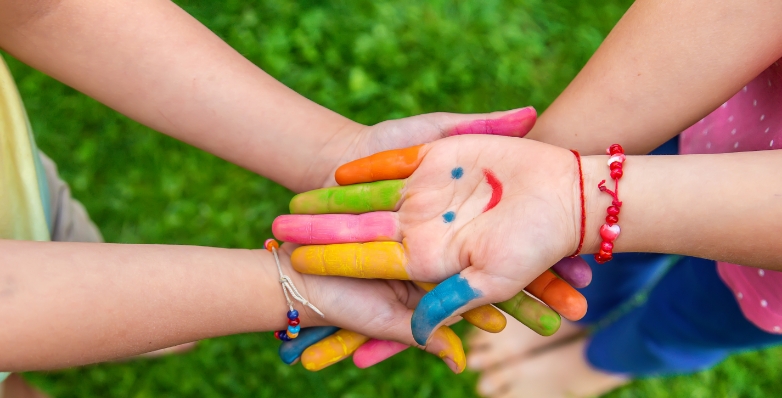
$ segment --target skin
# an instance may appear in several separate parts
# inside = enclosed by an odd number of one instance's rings
[[[161,0],[87,2],[76,0],[0,0],[0,47],[13,56],[147,126],[198,147],[265,176],[297,192],[335,184],[333,172],[339,164],[385,150],[416,145],[456,134],[500,134],[517,137],[526,135],[537,117],[532,107],[481,115],[429,114],[363,126],[322,107],[287,88],[242,57],[175,4]],[[38,322],[30,322],[12,306],[1,306],[0,317],[16,320],[0,339],[0,348],[8,360],[6,369],[28,370],[82,364],[130,355],[185,341],[171,336],[182,327],[206,321],[215,314],[190,311],[175,320],[160,323],[177,305],[203,308],[204,302],[167,300],[134,285],[147,286],[150,274],[160,277],[154,281],[168,287],[172,275],[157,270],[176,262],[172,256],[195,255],[211,249],[174,247],[133,245],[117,249],[113,246],[27,246],[1,242],[4,254],[24,261],[2,262],[0,276],[29,281],[49,264],[65,265],[76,277],[57,274],[45,282],[24,284],[16,298],[21,308],[35,308],[42,320],[56,311],[55,322],[46,326],[57,333],[37,337],[46,343],[30,348],[26,326],[45,331]],[[90,320],[92,326],[112,326],[140,319],[135,312],[108,324],[100,308],[102,303],[120,303],[156,313],[154,329],[142,321],[140,330],[154,330],[161,335],[144,344],[145,336],[106,333],[97,337],[98,329],[89,329],[83,336],[97,338],[97,346],[90,345],[66,332],[74,329],[63,316],[67,314]],[[68,310],[58,312],[64,296],[84,294],[72,288],[111,278],[101,270],[93,280],[81,280],[96,263],[127,265],[130,257],[147,258],[147,279],[129,278],[120,291],[95,288],[91,300],[76,300]],[[246,330],[221,321],[227,328],[206,327],[203,331],[181,335],[194,339]],[[211,278],[213,270],[194,267],[187,272],[199,278]],[[37,264],[48,251],[59,251],[59,262],[46,258],[46,264]],[[47,294],[34,299],[28,293],[44,287]],[[36,358],[26,359],[10,355],[23,352]],[[68,258],[84,258],[85,264],[73,264]],[[14,269],[10,266],[22,263],[31,266]],[[6,345],[18,341],[11,349]]]
[[[643,154],[678,134],[725,102],[762,71],[782,56],[782,36],[778,33],[782,22],[782,4],[774,1],[636,0],[570,85],[543,114],[528,138],[578,150],[583,154],[604,154],[605,148],[614,143],[621,143],[628,154]],[[527,340],[520,336],[486,336],[492,351],[475,354],[482,357],[481,393],[493,397],[505,397],[522,395],[583,397],[599,395],[625,383],[626,379],[604,373],[588,365],[583,356],[584,339],[577,343],[579,349],[572,350],[559,347],[560,341],[541,341],[530,333]],[[710,233],[694,245],[710,247],[711,258],[732,253],[743,243],[731,237],[719,242],[726,248],[719,250],[713,248],[712,238],[723,239]],[[621,251],[630,230],[623,217],[631,202],[624,199],[626,183],[638,177],[629,171],[638,169],[631,162],[622,181],[623,200],[626,205],[620,218],[622,230],[617,246]],[[510,361],[506,348],[520,340],[529,341],[521,350],[527,357],[522,361]],[[715,206],[712,218],[726,222],[721,228],[739,234],[731,225],[737,218],[730,218]],[[693,203],[692,192],[700,189],[678,185],[664,190],[689,197],[686,202]],[[676,241],[680,236],[668,236],[672,248],[665,249],[666,244],[657,244],[662,250],[681,251]],[[559,372],[558,363],[570,363],[583,372]],[[767,169],[757,176],[745,170],[744,177],[756,181],[770,175]],[[698,234],[696,225],[688,225],[688,230],[677,233]],[[735,204],[736,199],[729,194],[724,206]],[[678,217],[684,212],[673,206],[675,214],[664,217]],[[764,207],[750,210],[752,216],[768,209]],[[750,258],[736,258],[738,263],[752,262]],[[729,179],[722,180],[726,187],[735,182]],[[744,191],[738,190],[754,197],[754,189]],[[758,231],[749,235],[764,240]],[[681,222],[687,224],[697,221],[688,218]],[[662,204],[653,204],[653,208],[665,209]],[[593,217],[600,219],[605,214],[595,213]],[[763,257],[762,250],[751,257]],[[701,206],[678,203],[676,206]],[[547,369],[543,374],[534,369]],[[589,228],[600,228],[592,223]]]
[[[527,140],[515,141],[493,137],[452,137],[426,146],[420,167],[406,181],[405,194],[396,213],[407,259],[405,265],[409,278],[425,281],[451,277],[450,288],[435,289],[424,297],[413,318],[413,333],[419,344],[448,317],[490,302],[504,301],[529,284],[552,263],[576,250],[580,235],[580,188],[576,162],[570,151]],[[622,180],[622,232],[614,246],[614,252],[655,252],[687,255],[779,270],[782,254],[774,248],[782,244],[774,231],[782,227],[782,202],[774,199],[782,188],[774,181],[766,181],[767,171],[782,167],[782,158],[777,151],[749,153],[660,157],[627,157],[624,174],[634,176]],[[611,197],[594,189],[586,190],[587,224],[583,253],[596,253],[601,240],[598,231]],[[608,179],[607,156],[590,156],[582,159],[586,187],[596,187],[599,181]],[[491,194],[479,171],[490,168],[504,183],[504,199],[490,212],[481,211]],[[449,174],[455,163],[475,165],[456,183]],[[460,214],[453,223],[445,224],[439,219],[444,209],[458,206]],[[560,284],[551,277],[540,286]]]
[[[60,368],[118,359],[206,338],[231,334],[279,330],[286,327],[288,305],[280,292],[279,277],[272,255],[266,249],[257,251],[179,246],[15,241],[0,240],[0,316],[10,320],[0,332],[0,370],[14,372]],[[296,303],[302,327],[333,325],[356,331],[361,334],[413,345],[409,321],[413,307],[424,292],[413,284],[397,281],[364,280],[300,275],[290,268],[290,247],[285,245],[278,252],[283,269],[301,293],[327,315],[325,319]],[[459,352],[435,345],[424,349],[439,356],[446,351],[446,361],[460,360]]]
[[[365,343],[356,349],[354,355],[353,350],[341,349],[337,355],[333,347],[343,347],[342,335],[330,336],[338,329],[328,328],[309,328],[301,330],[304,338],[298,339],[283,343],[280,349],[280,358],[287,364],[295,363],[305,349],[309,352],[311,370],[320,370],[353,355],[355,364],[361,368],[365,368],[378,363],[408,348],[408,345],[388,340],[367,339]],[[462,314],[463,318],[478,328],[493,333],[497,333],[503,330],[507,323],[503,314],[491,305],[487,305],[473,309]],[[434,334],[428,346],[442,353],[454,353],[448,358],[454,358],[448,363],[452,370],[460,372],[464,369],[464,364],[459,353],[463,353],[462,345],[460,340],[451,338],[456,335],[450,330]],[[414,283],[425,291],[429,291],[435,288],[436,284],[416,282]],[[539,307],[546,307],[536,302]]]

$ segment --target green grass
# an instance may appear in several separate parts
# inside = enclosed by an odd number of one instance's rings
[[[578,72],[631,2],[627,0],[557,1],[529,0],[417,1],[413,0],[313,1],[190,0],[177,2],[252,61],[300,93],[363,124],[432,111],[479,112],[533,105],[542,111]],[[62,174],[111,242],[190,244],[229,247],[258,247],[269,234],[272,217],[285,212],[292,193],[274,183],[141,126],[16,61],[8,59],[25,101],[40,148],[58,162]],[[29,373],[26,377],[57,397],[295,397],[357,397],[361,396],[450,397],[474,396],[475,374],[453,375],[434,357],[412,350],[364,372],[347,363],[316,373],[282,365],[276,355],[277,344],[267,333],[226,337],[204,341],[193,353],[152,360],[94,366],[49,373]],[[724,396],[773,396],[780,393],[781,350],[738,355],[712,370],[694,375],[634,382],[609,397]]]

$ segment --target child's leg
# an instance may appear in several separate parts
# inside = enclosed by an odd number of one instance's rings
[[[743,315],[732,294],[719,277],[713,261],[691,258],[686,258],[671,269],[651,291],[646,304],[633,310],[593,335],[587,349],[587,358],[593,366],[606,371],[637,376],[644,376],[697,371],[713,366],[733,352],[764,347],[782,342],[782,336],[764,332],[748,321]]]

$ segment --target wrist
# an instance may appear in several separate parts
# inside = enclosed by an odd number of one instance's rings
[[[582,250],[582,254],[591,254],[599,252],[602,239],[599,232],[602,225],[606,223],[607,209],[612,204],[612,200],[611,196],[602,192],[598,188],[598,184],[605,180],[607,185],[614,180],[610,180],[610,170],[607,164],[609,156],[603,155],[596,155],[582,157],[582,166],[584,178],[584,189],[586,216],[584,244]],[[619,239],[613,243],[621,245]],[[617,252],[616,247],[613,251]]]
[[[320,152],[316,155],[308,168],[309,172],[304,176],[305,180],[299,185],[302,188],[296,189],[297,193],[336,185],[334,175],[337,168],[343,164],[359,158],[366,155],[360,154],[358,149],[363,141],[369,127],[351,120],[347,120],[345,124],[338,128],[332,133],[331,137],[324,145]]]
[[[288,276],[295,287],[304,299],[322,311],[324,306],[321,297],[317,294],[317,290],[312,283],[319,276],[304,275],[293,269],[290,259],[290,255],[292,250],[291,245],[283,245],[277,252],[283,274]],[[295,300],[291,296],[291,301],[295,310],[298,311],[302,328],[309,327],[326,325],[324,318],[307,306]],[[274,262],[273,255],[269,252],[264,250],[262,251],[272,257],[273,269],[273,274],[276,281],[277,279],[277,289],[275,293],[280,296],[283,305],[280,311],[281,322],[285,322],[283,328],[287,327],[287,319],[285,315],[289,309],[282,286],[279,281],[280,277],[279,273]]]

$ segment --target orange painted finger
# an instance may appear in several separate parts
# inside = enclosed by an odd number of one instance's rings
[[[566,282],[558,277],[548,269],[524,289],[538,298],[567,319],[573,321],[579,320],[586,314],[587,308],[587,302],[584,296]]]
[[[462,318],[471,324],[481,329],[491,333],[498,333],[502,331],[508,323],[501,311],[491,305],[483,305],[461,314]],[[419,282],[413,282],[427,292],[434,288],[437,284],[433,283]]]
[[[424,146],[422,145],[412,147],[381,152],[345,164],[338,168],[335,174],[335,178],[338,184],[345,185],[385,180],[403,179],[409,177],[415,170],[419,166],[422,159],[419,155],[420,149]]]

